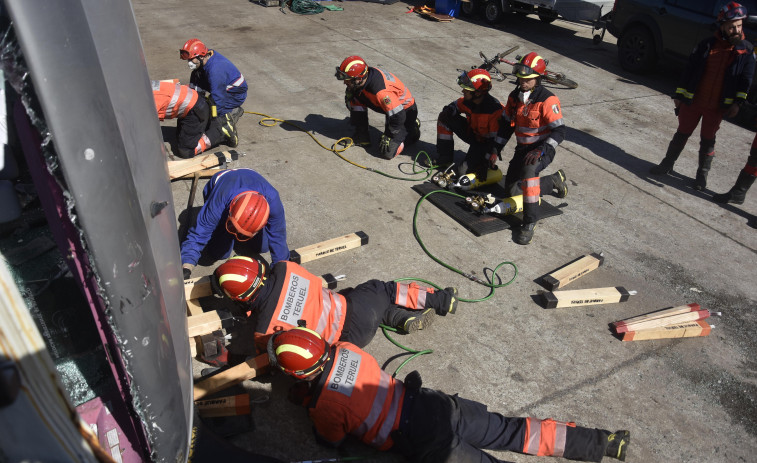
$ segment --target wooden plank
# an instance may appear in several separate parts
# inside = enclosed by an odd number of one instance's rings
[[[627,301],[629,296],[633,294],[622,287],[607,287],[603,288],[599,288],[576,290],[567,290],[542,293],[542,302],[546,309],[590,305],[596,305],[623,302]]]
[[[217,173],[222,170],[220,167],[215,167],[213,168],[207,169],[195,172],[176,178],[177,179],[193,179],[196,174],[201,178],[209,178]]]
[[[265,353],[253,358],[248,359],[244,362],[201,381],[194,385],[194,400],[199,400],[206,396],[231,387],[243,381],[253,378],[266,371],[269,365],[268,353]]]
[[[300,264],[362,246],[368,243],[368,235],[361,231],[353,233],[290,251],[290,261]]]
[[[244,415],[249,415],[251,412],[251,401],[248,393],[237,394],[237,395],[222,397],[214,399],[200,400],[195,402],[195,406],[198,412],[201,417],[222,417]]]
[[[193,316],[200,315],[204,312],[202,308],[197,299],[191,299],[186,301],[187,305],[187,316]]]
[[[208,334],[214,331],[224,329],[224,322],[225,322],[234,320],[229,312],[215,310],[192,316],[187,318],[188,324],[188,336],[193,337]]]
[[[185,298],[187,301],[203,297],[209,296],[213,294],[209,276],[205,276],[196,278],[184,280]]]
[[[604,258],[601,254],[592,253],[581,257],[551,272],[542,278],[542,282],[546,288],[552,291],[565,286],[594,270],[603,264]]]
[[[172,180],[191,174],[195,172],[204,170],[222,165],[238,159],[238,153],[234,150],[198,155],[193,158],[167,162],[169,174],[169,178]]]
[[[696,303],[693,303],[656,311],[630,318],[614,322],[611,325],[615,328],[638,322],[676,315],[689,312],[697,311],[701,309],[700,305]]]
[[[615,327],[615,330],[618,334],[630,331],[636,331],[656,328],[673,324],[678,324],[691,321],[701,320],[709,317],[710,315],[709,311],[705,310],[699,310],[697,311],[689,312],[676,315],[637,322]]]
[[[708,336],[714,326],[702,320],[698,320],[689,322],[664,326],[658,328],[627,332],[622,334],[622,341],[634,341],[673,338],[696,337]]]

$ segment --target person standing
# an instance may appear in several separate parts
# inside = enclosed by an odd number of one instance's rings
[[[368,66],[361,57],[354,55],[348,57],[337,67],[335,77],[345,83],[345,102],[350,114],[350,123],[354,128],[353,140],[357,145],[370,146],[369,126],[367,108],[385,115],[385,128],[379,144],[380,155],[386,159],[391,159],[402,152],[405,145],[412,145],[420,139],[420,123],[416,103],[409,89],[392,73]]]
[[[540,198],[543,193],[555,193],[558,198],[566,198],[568,190],[565,174],[561,169],[551,175],[540,177],[539,173],[552,163],[556,153],[556,148],[564,140],[566,131],[559,98],[541,85],[542,76],[546,72],[547,62],[534,51],[522,57],[512,70],[517,78],[517,86],[509,95],[505,108],[500,136],[506,143],[514,133],[517,142],[514,155],[509,164],[505,179],[505,187],[511,196],[523,194],[523,223],[515,232],[514,239],[517,244],[526,245],[531,242],[540,211]]]
[[[208,132],[219,132],[225,136],[227,146],[236,147],[238,143],[236,124],[245,111],[241,107],[247,96],[248,86],[244,77],[234,64],[218,52],[207,48],[203,42],[193,37],[187,41],[180,51],[180,58],[187,61],[188,66],[192,71],[190,77],[190,85],[196,90],[209,97],[211,112],[211,119]]]
[[[746,164],[739,174],[735,184],[728,192],[720,194],[713,195],[713,200],[718,203],[724,203],[743,204],[747,193],[757,177],[757,136],[755,134]]]
[[[679,85],[673,97],[678,121],[678,127],[660,164],[651,168],[650,173],[654,175],[665,175],[671,172],[687,141],[701,120],[698,167],[693,186],[696,190],[705,190],[707,183],[707,177],[713,162],[716,134],[724,117],[730,118],[736,116],[740,106],[745,102],[755,69],[754,47],[745,38],[742,28],[743,19],[747,18],[747,9],[738,3],[729,1],[719,12],[717,19],[718,27],[713,37],[706,38],[699,43],[690,56]]]
[[[631,433],[626,430],[612,432],[605,430],[578,426],[574,423],[528,417],[507,417],[495,412],[490,412],[484,404],[423,387],[419,372],[413,370],[403,382],[384,372],[372,356],[349,342],[327,343],[319,334],[305,327],[275,333],[268,341],[268,356],[272,366],[301,381],[290,387],[289,400],[307,408],[318,443],[337,448],[349,434],[379,450],[397,452],[413,462],[430,463],[483,462],[503,463],[483,450],[503,450],[532,455],[561,457],[574,460],[600,462],[605,455],[625,462]]]

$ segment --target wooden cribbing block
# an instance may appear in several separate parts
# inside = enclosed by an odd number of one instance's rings
[[[706,321],[702,320],[664,326],[652,329],[625,332],[622,336],[622,341],[633,341],[672,338],[697,337],[708,336],[714,326],[709,325]]]
[[[599,267],[603,264],[604,258],[601,254],[592,253],[581,257],[550,273],[542,278],[543,285],[548,289],[552,291],[565,286]]]
[[[201,417],[222,417],[242,415],[249,415],[251,411],[250,397],[249,394],[244,393],[213,399],[201,400],[195,402],[195,406],[198,412]]]
[[[187,315],[189,316],[200,315],[203,313],[203,310],[199,303],[197,299],[189,299],[191,300],[186,300],[187,306]]]
[[[229,312],[216,310],[202,313],[203,314],[188,317],[188,335],[190,338],[210,333],[217,330],[230,327],[233,323],[233,317]]]
[[[577,290],[567,290],[542,293],[542,300],[544,307],[548,309],[588,305],[596,305],[623,302],[627,301],[630,295],[635,294],[622,287],[608,287],[604,288],[600,288]]]
[[[627,324],[620,326],[616,326],[615,330],[618,334],[630,331],[636,331],[656,328],[673,324],[677,324],[704,319],[710,317],[710,312],[707,310],[699,310],[675,315]]]
[[[700,305],[696,303],[689,304],[678,306],[649,313],[623,320],[614,322],[611,325],[615,328],[621,327],[630,324],[654,319],[667,317],[672,315],[676,315],[691,312],[697,311],[701,309]]]
[[[194,174],[198,174],[199,178],[209,178],[217,173],[222,170],[220,167],[216,167],[207,169],[191,173],[177,178],[178,179],[194,179]]]
[[[290,261],[300,264],[320,258],[362,246],[368,243],[368,235],[361,231],[353,233],[319,243],[307,246],[290,251]]]
[[[185,298],[187,301],[212,295],[212,289],[210,281],[210,275],[196,278],[184,280]]]
[[[225,165],[229,162],[238,159],[238,153],[234,150],[226,151],[208,154],[203,154],[195,156],[193,158],[176,161],[167,161],[169,177],[172,180],[183,177],[189,174],[218,166]]]
[[[194,400],[199,400],[206,396],[233,386],[241,382],[255,377],[259,374],[265,372],[269,365],[268,353],[265,353],[253,358],[251,358],[240,364],[221,372],[201,381],[194,385]]]

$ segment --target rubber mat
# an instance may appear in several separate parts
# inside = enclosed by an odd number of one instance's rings
[[[476,214],[466,204],[464,199],[448,194],[439,193],[430,195],[426,199],[447,214],[465,228],[472,232],[476,237],[516,227],[522,225],[522,213],[505,216],[501,216],[490,214]],[[541,204],[541,220],[563,214],[560,209],[550,204],[542,197]],[[422,184],[414,185],[413,189],[422,196],[441,188],[431,183],[427,182]],[[470,195],[479,194],[483,195],[487,193],[469,191],[461,194]]]

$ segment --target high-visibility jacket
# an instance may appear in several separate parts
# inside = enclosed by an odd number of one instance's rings
[[[390,130],[394,132],[399,129],[403,122],[397,115],[414,105],[415,101],[409,89],[393,74],[376,68],[369,67],[365,86],[350,100],[350,111],[366,111],[366,107],[386,115]]]
[[[726,68],[722,84],[722,93],[720,97],[720,107],[727,107],[735,103],[742,102],[746,100],[755,70],[755,61],[753,45],[748,40],[742,40],[740,44],[734,46],[731,52],[733,56],[732,60]],[[706,38],[700,42],[689,57],[689,61],[682,75],[680,83],[673,97],[689,104],[693,101],[696,92],[702,79],[708,57],[717,40],[723,40],[718,30],[713,37]]]
[[[511,92],[505,105],[503,130],[501,137],[507,141],[515,133],[518,146],[528,145],[535,149],[546,144],[555,149],[564,139],[566,130],[564,123],[559,99],[543,86],[539,85],[534,88],[526,102],[522,102],[519,97],[520,89]]]
[[[450,110],[452,116],[465,115],[470,133],[477,142],[485,145],[487,153],[498,153],[504,145],[504,141],[498,137],[504,108],[502,104],[488,92],[479,104],[468,102],[462,97],[445,107],[445,111]],[[452,140],[453,133],[450,128],[442,124],[437,124],[437,138],[444,140]]]
[[[381,450],[388,450],[395,444],[389,434],[399,427],[405,389],[403,383],[382,370],[377,361],[370,355],[351,343],[338,342],[331,347],[330,360],[324,365],[324,370],[313,389],[314,393],[305,404],[318,436],[329,443],[337,445],[350,433],[365,443]]]
[[[181,85],[175,81],[153,81],[151,82],[156,109],[160,120],[185,117],[188,113],[195,105],[199,96],[197,92],[185,85]]]
[[[336,342],[341,335],[344,326],[347,309],[347,302],[343,295],[322,287],[322,280],[299,265],[288,261],[282,261],[275,264],[251,304],[252,309],[258,312],[257,323],[255,328],[257,345],[261,347],[270,334],[280,330],[288,330],[298,326],[298,320],[304,320],[307,328],[314,330],[330,343]]]

